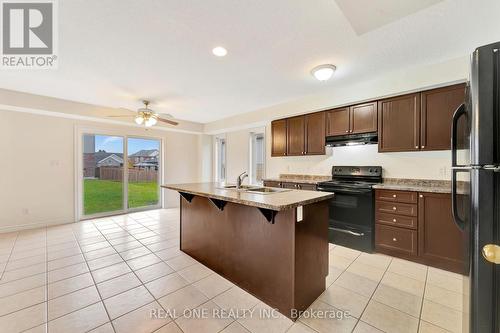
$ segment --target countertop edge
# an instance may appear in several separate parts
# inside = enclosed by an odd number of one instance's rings
[[[249,206],[277,211],[281,211],[290,209],[330,199],[330,198],[334,197],[334,193],[330,193],[322,192],[324,196],[303,200],[296,203],[285,205],[271,205],[243,199],[237,199],[221,195],[190,190],[173,186],[165,185],[161,185],[162,188],[173,190],[178,192],[182,192],[186,193],[200,196],[208,198],[212,198]],[[262,194],[265,195],[273,195],[271,194]]]
[[[404,191],[425,192],[430,193],[451,193],[451,188],[447,187],[435,186],[436,187],[430,186],[409,185],[391,184],[385,184],[381,183],[383,184],[376,184],[372,186],[375,189],[399,190]]]

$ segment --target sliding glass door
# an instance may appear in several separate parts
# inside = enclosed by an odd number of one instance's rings
[[[137,138],[128,138],[128,142],[127,146],[128,150],[128,208],[144,208],[150,206],[157,206],[159,202],[160,189],[159,188],[159,169],[160,141],[158,140]]]
[[[140,210],[160,207],[160,202],[161,144],[160,140],[154,139],[96,134],[82,134],[82,166],[83,172],[81,192],[82,201],[81,216],[86,217],[118,214],[133,210]]]

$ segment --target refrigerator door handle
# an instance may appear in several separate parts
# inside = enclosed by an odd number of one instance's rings
[[[487,165],[482,168],[485,170],[487,170],[496,172],[500,172],[500,165]]]
[[[457,174],[462,169],[453,169],[452,172],[452,181],[451,179],[452,184],[451,193],[452,215],[453,219],[457,225],[461,230],[465,230],[465,221],[460,218],[460,214],[458,213],[457,198],[456,200],[457,192]]]
[[[466,109],[465,104],[461,104],[453,114],[452,123],[451,133],[452,133],[451,141],[452,163],[452,167],[457,167],[457,127],[458,119],[463,115],[466,113]]]

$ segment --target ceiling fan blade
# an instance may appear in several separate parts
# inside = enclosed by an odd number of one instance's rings
[[[128,112],[132,112],[136,113],[137,112],[136,110],[132,110],[127,108],[120,107],[115,109],[120,110]]]
[[[161,118],[157,118],[157,120],[162,122],[170,124],[176,126],[178,125],[178,122],[173,121]]]
[[[118,118],[123,117],[136,117],[136,115],[109,115],[105,117],[120,117]]]

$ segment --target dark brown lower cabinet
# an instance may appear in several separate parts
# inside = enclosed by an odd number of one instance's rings
[[[264,181],[264,186],[269,187],[273,187],[280,188],[281,186],[281,182],[275,181]]]
[[[465,262],[465,235],[454,223],[451,211],[451,195],[444,193],[414,192],[408,191],[376,190],[376,202],[375,241],[376,251],[434,267],[462,274],[466,271]],[[407,204],[413,201],[418,195],[418,201],[414,204]]]
[[[316,191],[316,184],[304,183],[287,182],[271,181],[264,181],[264,186],[269,187],[274,187],[292,189],[307,190]]]
[[[451,198],[450,194],[431,193],[419,193],[419,209],[418,218],[419,242],[418,253],[419,257],[432,266],[437,266],[444,269],[460,272],[464,270],[465,266],[464,253],[465,249],[464,247],[465,241],[464,234],[454,222],[451,211]]]

